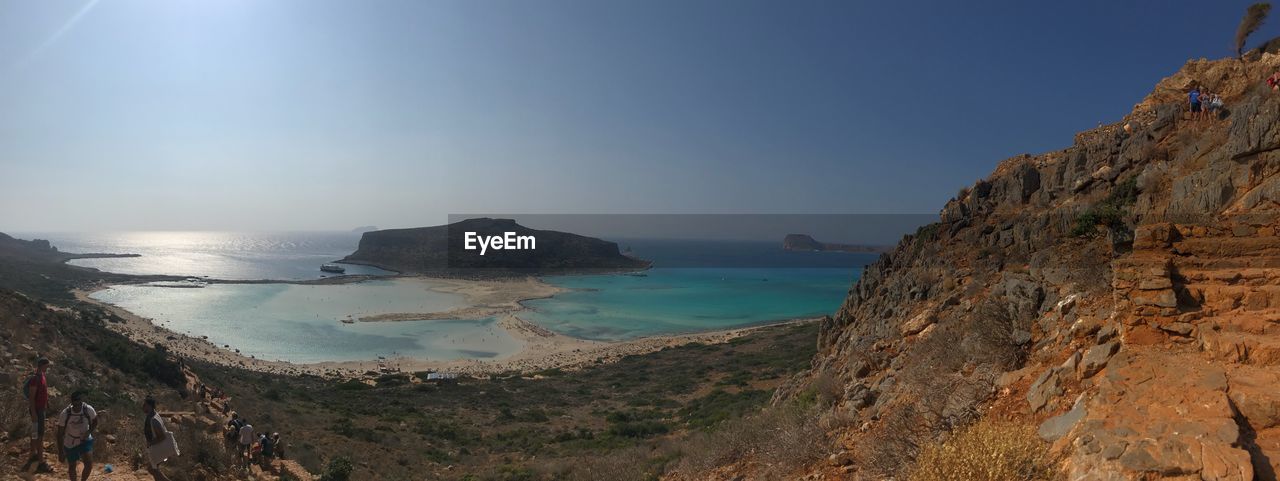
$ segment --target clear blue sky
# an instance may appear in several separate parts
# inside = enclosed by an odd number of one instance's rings
[[[450,213],[933,213],[960,188],[985,175],[1004,157],[1066,147],[1074,132],[1116,119],[1189,58],[1229,56],[1233,31],[1248,2],[975,2],[488,0],[476,1],[0,0],[0,231],[161,229],[316,230],[372,225],[388,228],[442,223]],[[1266,25],[1252,43],[1280,34],[1279,18]]]

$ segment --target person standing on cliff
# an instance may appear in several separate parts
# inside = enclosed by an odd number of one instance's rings
[[[1202,111],[1201,94],[1199,87],[1192,87],[1189,93],[1189,108],[1192,120],[1196,120],[1199,118]]]
[[[46,427],[47,411],[49,398],[47,381],[45,375],[51,363],[49,359],[41,357],[36,360],[35,370],[24,384],[24,394],[28,401],[28,410],[32,420],[33,429],[30,446],[31,453],[24,470],[37,463],[37,472],[51,472],[52,468],[45,462],[43,454],[43,444]]]

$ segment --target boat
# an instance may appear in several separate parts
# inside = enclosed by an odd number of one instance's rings
[[[320,268],[321,271],[335,273],[344,273],[345,269],[341,266],[336,264],[328,263],[327,264],[323,264]]]

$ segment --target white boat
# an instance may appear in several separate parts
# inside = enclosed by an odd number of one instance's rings
[[[335,273],[344,273],[345,269],[341,266],[336,264],[328,263],[327,264],[323,264],[320,268],[321,271]]]

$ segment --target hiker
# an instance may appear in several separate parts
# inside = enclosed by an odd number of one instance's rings
[[[260,460],[263,465],[269,466],[272,460],[277,457],[276,446],[276,441],[278,438],[278,433],[275,433],[270,436],[264,433],[260,437],[259,441],[260,449]]]
[[[252,463],[253,455],[253,449],[256,439],[254,435],[254,428],[247,420],[241,419],[243,424],[239,429],[239,434],[240,450],[245,460],[246,469]]]
[[[148,397],[143,401],[144,421],[144,437],[147,444],[147,471],[157,481],[170,481],[167,476],[159,470],[159,465],[172,457],[180,454],[172,434],[166,428],[156,409],[157,404],[155,398]]]
[[[1275,91],[1280,90],[1280,70],[1268,77],[1266,81],[1271,90]]]
[[[1189,93],[1189,109],[1193,120],[1199,117],[1202,110],[1201,99],[1201,93],[1198,87],[1193,87]]]
[[[68,469],[69,481],[76,481],[76,464],[82,461],[84,466],[79,481],[85,481],[90,477],[92,466],[92,453],[94,441],[93,435],[98,423],[97,414],[93,407],[83,401],[84,394],[81,390],[71,394],[71,404],[62,410],[57,419],[58,433],[59,459],[65,459]]]
[[[238,440],[240,429],[244,424],[243,420],[238,415],[236,412],[231,412],[231,418],[227,423],[225,434],[226,441],[233,444]]]
[[[1215,120],[1221,118],[1224,107],[1224,103],[1219,94],[1215,93],[1210,99],[1208,105],[1209,118]]]
[[[281,442],[281,438],[280,433],[274,432],[271,436],[272,445],[273,451],[273,455],[277,458],[281,459],[285,459],[284,445]]]
[[[51,363],[46,357],[39,357],[36,362],[35,370],[24,384],[23,391],[24,395],[28,401],[28,410],[32,420],[33,429],[30,446],[30,455],[26,464],[23,469],[27,469],[33,464],[37,464],[37,472],[52,472],[52,468],[45,461],[43,453],[43,445],[48,404],[48,387],[45,375]]]

